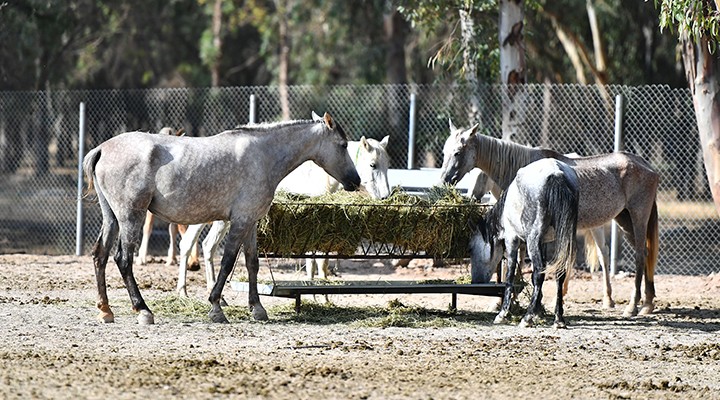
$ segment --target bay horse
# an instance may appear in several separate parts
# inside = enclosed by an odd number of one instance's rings
[[[471,239],[471,269],[472,283],[487,283],[494,269],[504,254],[508,264],[505,280],[506,284],[501,309],[493,322],[497,324],[505,322],[512,301],[514,276],[517,266],[519,243],[524,241],[532,263],[533,290],[530,305],[519,326],[531,326],[534,318],[541,310],[542,288],[546,272],[555,274],[557,279],[557,296],[554,325],[557,329],[566,327],[563,315],[563,288],[567,273],[572,271],[576,256],[576,232],[578,213],[579,185],[576,170],[556,159],[540,159],[518,170],[516,177],[502,194],[497,202],[479,222]],[[555,240],[555,258],[546,261],[540,244]]]
[[[137,258],[134,260],[140,265],[145,265],[148,261],[148,253],[149,241],[152,231],[154,220],[154,216],[149,210],[146,214],[145,221],[142,232],[143,232]],[[183,238],[188,226],[182,224],[168,223],[169,240],[168,253],[166,263],[167,266],[176,265],[177,261],[176,239],[178,232]],[[197,245],[192,247],[190,258],[187,268],[190,270],[195,271],[199,269],[199,250]],[[185,136],[184,129],[175,130],[169,127],[164,127],[157,134],[164,135]]]
[[[229,230],[218,276],[209,297],[211,305],[209,316],[213,322],[228,322],[221,308],[222,291],[232,270],[241,247],[244,252],[249,281],[248,305],[255,320],[267,320],[267,314],[260,301],[256,285],[259,266],[257,247],[257,223],[269,210],[277,185],[288,173],[307,160],[313,160],[341,183],[346,190],[354,190],[360,185],[360,179],[347,151],[347,136],[344,129],[326,112],[323,118],[267,124],[249,125],[207,137],[181,137],[154,135],[138,132],[128,132],[107,140],[89,152],[82,161],[90,190],[94,186],[103,216],[103,224],[92,252],[98,293],[99,320],[113,322],[114,316],[108,301],[105,270],[110,251],[115,241],[119,240],[115,259],[140,324],[154,324],[154,316],[142,297],[133,273],[133,254],[138,241],[145,214],[148,210],[170,222],[196,224],[219,220],[229,221]]]
[[[543,158],[557,159],[573,167],[583,167],[582,172],[578,172],[580,190],[579,211],[577,229],[585,232],[586,251],[589,256],[604,254],[605,262],[603,266],[604,288],[604,305],[613,306],[607,258],[602,230],[592,230],[614,219],[625,233],[635,251],[635,289],[624,312],[624,316],[633,316],[638,314],[637,304],[640,300],[640,289],[644,278],[645,288],[645,297],[640,314],[650,314],[654,308],[654,272],[658,257],[658,220],[656,196],[660,177],[643,158],[626,152],[617,152],[586,157],[570,158],[550,149],[529,147],[477,133],[478,123],[468,129],[457,129],[450,120],[450,135],[444,145],[443,154],[442,178],[446,183],[455,184],[470,170],[477,167],[483,171],[503,190],[507,189],[521,167]],[[602,244],[601,252],[595,251]]]
[[[390,136],[386,136],[380,141],[363,136],[359,141],[349,141],[347,150],[352,159],[360,178],[360,190],[366,192],[374,199],[383,199],[389,196],[390,190],[387,176],[390,160],[387,149]],[[306,161],[284,178],[279,184],[276,190],[282,190],[293,193],[312,195],[318,195],[334,192],[340,189],[340,183],[312,161]],[[202,244],[207,289],[211,290],[214,284],[214,255],[226,233],[229,226],[225,221],[214,221]],[[186,283],[190,252],[198,240],[203,228],[207,224],[197,224],[189,226],[180,243],[180,259],[177,288],[177,294],[187,296],[187,288]],[[322,280],[329,276],[328,258],[318,259],[306,258],[306,272],[309,280],[313,280],[315,269]]]

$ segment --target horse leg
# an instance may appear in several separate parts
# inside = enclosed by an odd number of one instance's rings
[[[207,235],[202,243],[203,255],[205,262],[205,274],[208,293],[212,290],[215,282],[215,272],[213,259],[218,247],[222,240],[226,235],[230,227],[230,223],[226,221],[214,221]]]
[[[564,290],[565,284],[568,278],[568,271],[564,271],[566,272],[559,273],[557,277],[557,291],[556,295],[555,316],[554,327],[557,329],[564,329],[567,327],[566,323],[564,319],[563,299],[565,292]]]
[[[222,291],[227,280],[234,267],[241,245],[246,244],[252,238],[256,238],[256,222],[234,221],[230,223],[229,231],[221,261],[221,267],[214,285],[210,293],[209,298],[211,305],[209,316],[213,322],[220,323],[225,323],[229,322],[223,313],[221,305],[222,295]],[[249,272],[249,290],[251,299],[254,292],[257,298],[257,276]],[[250,265],[247,270],[250,272]],[[244,249],[247,253],[248,248]]]
[[[190,251],[189,258],[186,263],[186,268],[191,271],[196,271],[200,270],[199,252],[198,235],[192,243]],[[184,237],[188,229],[189,225],[177,224],[177,229],[180,234],[181,238],[181,248]],[[205,226],[202,223],[201,226]]]
[[[541,231],[533,230],[527,234],[526,250],[530,255],[532,266],[532,270],[533,292],[531,298],[530,304],[526,313],[518,326],[522,327],[532,326],[534,317],[540,313],[542,304],[542,288],[545,276],[544,272],[545,266],[541,245]]]
[[[306,258],[306,272],[308,280],[310,281],[314,280],[315,271],[317,266],[316,260],[312,258]]]
[[[180,261],[178,269],[178,280],[176,290],[179,295],[187,297],[187,291],[186,284],[188,265],[188,259],[192,250],[196,245],[196,243],[205,224],[197,224],[195,225],[185,226],[185,232],[181,239],[180,246]]]
[[[115,256],[115,261],[128,291],[131,301],[133,310],[138,312],[138,323],[142,325],[154,324],[154,317],[152,313],[142,297],[133,273],[133,260],[134,248],[136,244],[137,232],[141,231],[142,214],[135,211],[131,211],[121,219],[119,224],[120,230],[119,234],[120,238],[117,252]]]
[[[603,227],[600,227],[590,230],[590,235],[586,235],[586,242],[589,236],[594,243],[589,245],[596,247],[593,252],[597,258],[598,263],[602,269],[603,277],[603,287],[604,291],[603,298],[603,308],[606,309],[614,308],[615,304],[614,300],[612,298],[612,286],[610,280],[610,258],[609,249],[605,242],[605,231]],[[587,242],[585,246],[589,246]]]
[[[117,221],[108,204],[100,192],[98,192],[98,197],[101,207],[103,215],[103,224],[99,235],[92,252],[98,293],[98,297],[97,306],[100,312],[96,319],[106,323],[114,322],[114,315],[110,307],[107,294],[106,275],[106,267],[112,245],[117,237],[118,229]]]
[[[646,285],[646,297],[643,306],[643,314],[648,314],[652,312],[654,308],[654,283],[652,277],[643,276],[646,270],[647,254],[647,247],[646,238],[648,225],[647,223],[649,215],[642,215],[640,213],[623,210],[616,220],[621,227],[626,231],[635,250],[635,262],[636,266],[635,287],[632,295],[630,301],[623,314],[627,317],[638,315],[637,304],[641,301],[640,290],[644,278]]]
[[[514,285],[513,285],[516,269],[517,271],[518,241],[517,237],[510,239],[506,239],[506,246],[509,242],[506,253],[507,267],[505,283],[506,286],[500,311],[496,316],[494,320],[494,324],[498,324],[506,322],[507,315],[509,312],[510,306],[514,296]]]
[[[140,247],[139,246],[138,257],[136,261],[139,265],[144,265],[147,263],[149,240],[152,231],[154,216],[151,212],[147,211],[145,220],[143,228],[143,234]]]
[[[244,249],[246,262],[246,266],[248,273],[250,287],[249,292],[248,304],[255,320],[269,320],[266,312],[260,301],[257,289],[257,276],[259,269],[259,261],[257,249],[257,224],[256,222],[251,226],[251,230],[244,244]]]
[[[168,226],[169,238],[169,244],[167,257],[166,264],[168,266],[177,265],[176,250],[176,237],[178,233],[178,225],[174,223],[170,223]]]

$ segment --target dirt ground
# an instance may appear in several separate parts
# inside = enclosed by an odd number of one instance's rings
[[[435,328],[370,328],[347,322],[305,323],[276,317],[272,308],[294,303],[290,299],[261,297],[270,315],[270,322],[231,319],[231,324],[213,324],[206,318],[188,321],[156,313],[156,325],[139,326],[129,306],[128,295],[113,264],[108,266],[110,296],[117,322],[105,325],[96,321],[94,274],[90,257],[23,255],[0,255],[0,398],[157,398],[374,398],[392,399],[409,398],[540,398],[544,399],[641,398],[720,398],[720,276],[656,276],[657,306],[652,316],[624,319],[621,312],[629,297],[633,277],[617,277],[612,281],[618,308],[607,311],[600,310],[601,284],[598,278],[580,273],[571,283],[566,305],[567,330],[555,330],[548,322],[532,328],[491,324],[492,314],[482,312],[494,301],[489,297],[458,296],[458,316],[469,314],[482,316],[467,323]],[[390,280],[453,278],[468,273],[465,265],[431,269],[426,263],[413,263],[407,268],[393,268],[388,262],[344,261],[339,269],[343,279]],[[330,301],[341,307],[372,305],[386,306],[394,300],[431,309],[446,310],[450,295],[336,295]],[[176,268],[153,264],[134,269],[147,302],[174,292]],[[275,279],[301,279],[305,272],[296,272],[293,264],[270,261]],[[190,296],[205,298],[204,279],[200,272],[190,272]],[[247,305],[246,295],[226,287],[225,298],[232,305]],[[552,311],[555,282],[545,283],[545,306]],[[263,261],[262,276],[269,277],[268,261]]]

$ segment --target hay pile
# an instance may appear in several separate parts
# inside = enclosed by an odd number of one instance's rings
[[[482,217],[488,208],[464,197],[450,187],[438,187],[431,190],[427,200],[395,189],[390,197],[384,200],[374,200],[360,194],[342,191],[312,198],[280,193],[276,195],[268,215],[259,222],[258,243],[260,254],[272,254],[276,256],[287,256],[309,254],[334,254],[347,257],[357,254],[359,247],[367,248],[368,243],[384,255],[397,256],[423,255],[441,258],[467,258],[471,223]]]

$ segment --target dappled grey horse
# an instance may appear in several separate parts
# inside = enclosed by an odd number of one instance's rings
[[[373,199],[383,199],[389,196],[390,192],[387,175],[390,159],[386,149],[390,138],[386,136],[380,141],[362,136],[360,141],[349,141],[347,150],[352,159],[361,180],[360,190],[367,192]],[[339,190],[340,183],[312,161],[307,161],[287,175],[279,184],[276,189],[298,194],[318,195]],[[202,244],[207,289],[211,290],[214,285],[214,255],[230,225],[225,221],[214,221]],[[198,240],[205,224],[189,225],[180,243],[180,260],[177,287],[177,292],[181,295],[187,296],[187,267],[190,254]],[[309,280],[313,280],[315,269],[321,278],[326,278],[329,271],[327,258],[320,259],[308,258],[306,262],[307,275]]]
[[[614,219],[625,233],[635,251],[635,289],[623,314],[630,316],[638,314],[637,304],[640,300],[640,289],[644,276],[645,298],[640,314],[652,313],[654,306],[654,272],[658,257],[658,218],[656,200],[659,176],[643,158],[623,151],[587,157],[571,158],[549,149],[530,147],[476,133],[478,128],[477,124],[468,129],[456,129],[450,121],[451,132],[444,146],[444,157],[442,169],[442,178],[446,183],[455,184],[470,170],[477,167],[484,171],[503,190],[508,188],[520,168],[542,158],[551,158],[559,160],[571,166],[583,167],[582,172],[578,171],[580,190],[578,230],[590,230]],[[605,305],[612,306],[608,266],[606,263],[603,267],[605,290]],[[586,248],[591,256],[596,247],[593,236],[585,234]]]
[[[94,185],[103,215],[103,224],[92,253],[95,267],[98,295],[99,319],[106,322],[115,321],[107,296],[105,269],[112,244],[120,238],[115,259],[131,299],[133,309],[139,313],[138,323],[154,324],[154,317],[141,295],[133,274],[132,261],[147,209],[169,222],[192,224],[221,220],[231,221],[218,277],[208,299],[212,306],[209,316],[213,322],[228,322],[221,308],[222,291],[242,245],[244,251],[250,286],[248,304],[255,319],[267,320],[267,314],[260,302],[256,286],[259,263],[257,249],[257,223],[269,210],[276,186],[288,173],[307,160],[313,160],[343,185],[346,190],[355,190],[361,182],[347,150],[347,135],[327,112],[321,119],[313,113],[314,120],[250,125],[208,137],[178,137],[154,135],[140,132],[125,133],[108,140],[89,152],[82,161],[91,189]]]
[[[501,310],[496,317],[495,323],[505,322],[512,300],[514,275],[517,268],[518,252],[521,241],[525,242],[528,253],[532,261],[532,271],[533,291],[530,304],[520,326],[532,326],[534,317],[541,311],[542,289],[545,273],[554,273],[557,278],[557,295],[554,324],[556,328],[565,328],[563,313],[563,285],[568,271],[572,271],[576,255],[576,232],[578,212],[579,184],[575,170],[563,162],[553,159],[541,159],[521,168],[507,190],[503,192],[497,202],[479,222],[471,239],[471,267],[472,283],[487,283],[494,269],[504,254],[509,263],[505,280],[508,284],[505,289]],[[546,261],[540,244],[555,240],[555,258]]]

